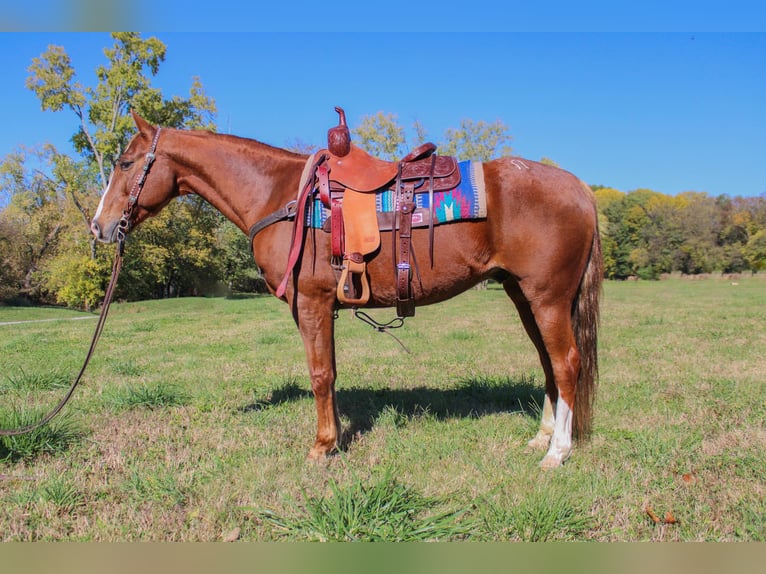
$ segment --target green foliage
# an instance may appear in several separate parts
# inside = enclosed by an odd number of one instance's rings
[[[748,240],[746,245],[743,250],[744,257],[751,269],[758,271],[766,269],[766,229],[761,229],[752,235]]]
[[[677,272],[688,274],[724,272],[760,271],[766,260],[766,250],[759,248],[759,230],[766,229],[766,198],[712,198],[706,194],[689,192],[675,196],[668,196],[649,190],[636,190],[626,194],[607,188],[596,188],[595,193],[598,206],[606,275],[610,278],[622,279],[633,276],[648,279],[657,279],[663,274]]]
[[[500,120],[490,123],[482,120],[476,121],[463,119],[458,129],[448,128],[445,133],[445,141],[439,145],[440,153],[455,156],[462,160],[487,161],[501,156],[510,155],[512,149],[510,145],[512,138],[508,133],[508,127]]]
[[[244,234],[232,223],[227,220],[217,229],[217,244],[219,251],[219,261],[222,268],[222,275],[230,292],[264,293],[268,291],[258,268],[254,263],[249,238]]]
[[[460,159],[483,161],[510,154],[512,150],[510,143],[512,139],[508,132],[508,128],[500,119],[492,123],[463,119],[458,129],[448,128],[445,133],[444,140],[438,146],[440,154],[456,156]],[[373,115],[363,117],[359,125],[351,130],[355,143],[372,154],[388,160],[396,160],[406,154],[408,145],[404,127],[398,123],[396,114],[385,113],[381,111]],[[415,136],[410,148],[426,141],[426,131],[421,122],[417,121],[412,126]]]
[[[433,513],[433,508],[441,504],[440,500],[423,496],[413,489],[400,483],[388,471],[380,481],[369,485],[358,478],[345,487],[333,479],[329,480],[330,495],[312,496],[304,493],[304,505],[296,505],[297,516],[282,516],[270,511],[262,511],[259,516],[274,527],[280,534],[293,540],[318,541],[336,541],[399,542],[433,540],[452,540],[466,538],[473,528],[470,521],[459,521],[465,511],[450,510]]]
[[[85,505],[85,496],[71,480],[61,477],[55,477],[42,488],[40,495],[40,499],[44,502],[51,504],[61,513],[68,514],[72,514]]]
[[[0,297],[14,297],[21,293],[38,301],[63,303],[72,307],[90,308],[98,304],[107,281],[110,266],[104,248],[98,246],[89,230],[90,218],[99,200],[99,191],[106,187],[110,165],[136,130],[128,111],[133,108],[152,122],[172,127],[214,129],[215,102],[207,96],[199,78],[193,78],[188,98],[175,96],[168,98],[150,84],[166,57],[166,46],[156,38],[143,38],[137,33],[112,33],[113,45],[104,50],[105,63],[96,68],[96,84],[87,86],[79,81],[71,60],[62,46],[51,46],[30,64],[26,85],[39,98],[43,111],[72,113],[77,121],[72,140],[80,158],[60,154],[51,146],[10,154],[0,165],[0,191],[10,198],[9,205],[0,212],[0,259],[5,263],[0,274]],[[134,273],[142,277],[137,286],[128,288],[135,297],[164,296],[171,292],[197,292],[216,284],[220,269],[217,258],[215,230],[221,221],[216,213],[210,226],[211,211],[197,206],[187,212],[193,221],[168,226],[163,234],[161,247],[156,244],[133,250],[147,254],[148,260],[134,260]],[[189,278],[197,272],[201,278]]]
[[[79,428],[65,415],[61,415],[50,423],[25,434],[14,436],[0,436],[0,461],[30,461],[43,454],[59,454],[65,452],[81,435]],[[13,429],[25,426],[39,421],[46,413],[43,409],[14,409],[0,410],[0,428],[7,429]]]
[[[110,267],[109,263],[102,259],[93,259],[86,255],[80,255],[70,252],[64,252],[50,262],[47,268],[47,276],[46,287],[55,294],[56,301],[71,307],[90,310],[96,307],[103,298],[106,286],[104,279],[108,274]]]
[[[517,502],[500,504],[495,502],[486,502],[480,505],[480,510],[486,526],[486,531],[494,533],[492,539],[501,540],[511,539],[526,542],[542,542],[558,540],[579,540],[594,523],[592,517],[569,496],[559,494],[538,492],[530,495]]]
[[[54,177],[45,172],[56,167],[57,155],[50,145],[35,149],[21,149],[8,155],[0,164],[0,186],[10,198],[10,202],[0,213],[0,259],[7,295],[21,295],[34,298],[42,296],[44,287],[41,271],[47,261],[55,252],[55,248],[71,226],[73,214],[68,208],[66,195]]]
[[[126,247],[126,258],[118,295],[130,300],[189,295],[199,295],[213,292],[219,277],[223,276],[221,250],[216,233],[222,224],[222,216],[210,206],[198,197],[189,197],[171,203],[157,216],[149,220],[132,235]]]
[[[188,403],[190,399],[188,395],[181,390],[176,385],[161,383],[142,383],[110,390],[106,392],[106,401],[116,410],[142,408],[154,409],[181,406]]]
[[[4,393],[8,391],[21,392],[45,391],[69,387],[70,383],[69,376],[60,371],[33,372],[26,372],[22,367],[18,371],[6,374],[4,384],[0,385],[0,393]]]
[[[371,116],[364,116],[358,127],[351,130],[356,144],[375,156],[392,161],[398,159],[405,154],[405,135],[404,128],[397,123],[397,115],[380,111]]]

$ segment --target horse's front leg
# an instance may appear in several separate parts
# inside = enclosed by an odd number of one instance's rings
[[[317,430],[315,442],[308,455],[310,459],[320,460],[333,452],[339,444],[341,429],[335,391],[336,367],[334,337],[334,319],[332,306],[300,296],[298,304],[294,306],[294,317],[297,324],[304,344],[317,414]]]

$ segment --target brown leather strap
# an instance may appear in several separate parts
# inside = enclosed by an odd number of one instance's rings
[[[431,167],[429,175],[429,186],[428,190],[429,196],[430,215],[429,224],[429,252],[431,268],[433,269],[434,261],[433,253],[434,245],[434,212],[435,208],[434,203],[434,172],[436,156],[431,156]]]
[[[331,234],[332,256],[339,259],[343,257],[345,250],[344,239],[345,233],[343,215],[343,192],[330,192],[331,221]]]
[[[291,219],[295,216],[295,212],[297,201],[295,200],[291,200],[282,208],[268,215],[257,222],[249,229],[248,235],[251,248],[254,239],[257,234],[264,229],[276,223],[284,220]]]
[[[321,202],[328,208],[331,206],[329,176],[329,169],[327,163],[323,163],[316,168],[316,175],[318,182]]]
[[[318,183],[320,198],[323,205],[330,209],[331,213],[330,220],[330,224],[332,255],[336,262],[340,262],[344,254],[344,228],[342,211],[343,191],[333,190],[329,180],[329,165],[325,162],[318,166],[316,170],[316,175]]]
[[[283,278],[276,291],[276,297],[282,297],[285,293],[288,282],[301,254],[305,235],[306,225],[306,215],[308,206],[314,190],[314,177],[309,177],[296,202],[295,216],[290,250],[288,256],[287,267]],[[318,173],[326,160],[326,156],[321,155],[313,167],[312,172]]]
[[[397,266],[397,314],[401,317],[413,316],[415,312],[414,301],[410,288],[411,271],[410,258],[411,242],[412,214],[415,208],[413,184],[407,183],[400,187],[399,194],[398,210],[400,215],[399,228],[399,256]]]

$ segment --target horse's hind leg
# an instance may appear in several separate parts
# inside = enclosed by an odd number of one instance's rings
[[[529,441],[528,445],[531,450],[546,450],[549,446],[550,441],[554,431],[555,420],[553,406],[558,396],[558,392],[555,382],[549,356],[528,301],[524,295],[515,279],[509,279],[503,283],[504,288],[514,303],[527,333],[537,349],[545,376],[546,384],[546,391],[542,411],[540,427],[535,437]]]
[[[580,356],[576,345],[571,318],[571,305],[558,302],[550,304],[545,303],[543,298],[535,298],[531,303],[524,295],[519,285],[509,280],[503,285],[516,305],[528,334],[537,348],[546,377],[546,395],[540,429],[536,436],[529,444],[533,447],[548,447],[548,451],[541,463],[542,468],[553,468],[559,466],[570,456],[572,448],[572,420],[576,386],[580,367]]]
[[[557,304],[548,306],[533,305],[533,311],[550,359],[553,375],[559,396],[555,402],[554,429],[548,451],[540,465],[544,468],[553,468],[561,465],[571,455],[573,412],[576,389],[580,368],[580,355],[578,351],[572,326],[570,305]]]

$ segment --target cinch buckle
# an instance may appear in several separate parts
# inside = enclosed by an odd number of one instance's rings
[[[285,211],[287,219],[292,219],[295,215],[297,211],[297,200],[292,200],[285,205]]]

